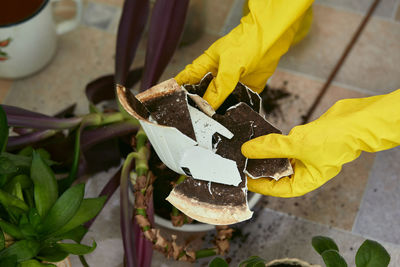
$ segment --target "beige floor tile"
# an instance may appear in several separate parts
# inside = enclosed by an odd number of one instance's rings
[[[397,10],[395,15],[395,19],[398,23],[400,20],[400,4],[397,8]]]
[[[106,74],[112,73],[114,69],[115,37],[105,32],[94,29],[81,26],[77,30],[62,36],[59,40],[57,53],[51,63],[38,73],[32,76],[14,81],[13,88],[6,98],[5,103],[12,105],[21,106],[28,109],[42,112],[48,114],[52,114],[76,102],[78,113],[86,113],[88,109],[88,103],[85,96],[84,91],[86,84],[94,79]]]
[[[213,34],[219,34],[225,22],[225,20],[228,15],[233,3],[233,0],[222,0],[218,1],[212,0],[206,0],[204,1],[205,5],[204,9],[205,11],[204,15],[205,17],[205,23],[206,31]]]
[[[318,77],[322,79],[326,79],[333,68],[336,62],[339,58],[344,48],[350,39],[354,31],[361,20],[361,16],[353,13],[319,5],[314,5],[314,20],[308,36],[300,43],[290,49],[288,53],[282,57],[279,66],[283,68],[309,74]]]
[[[195,59],[199,56],[204,53],[204,52],[212,43],[216,41],[218,37],[216,35],[208,34],[203,34],[201,38],[193,44],[186,46],[181,47],[177,49],[174,55],[165,71],[162,76],[160,80],[164,80],[175,77],[180,71],[184,69],[185,66],[189,64]]]
[[[373,18],[367,25],[364,32],[354,47],[337,76],[335,80],[342,83],[375,92],[378,94],[390,92],[400,88],[400,24],[383,20],[378,18]]]
[[[348,86],[359,88],[378,93],[384,93],[392,91],[400,86],[400,68],[398,68],[398,62],[400,62],[400,25],[378,18],[372,18],[366,27],[364,32],[334,80]],[[314,7],[314,23],[308,36],[300,43],[289,51],[282,59],[279,66],[282,68],[305,73],[322,79],[326,79],[335,65],[345,47],[351,38],[355,30],[362,19],[362,15],[350,12],[316,4]]]
[[[0,77],[0,104],[1,102],[2,104],[11,88],[12,84],[12,80],[1,79]]]
[[[369,173],[373,163],[374,158],[374,154],[363,153],[358,159],[345,165],[340,174],[318,189],[301,197],[285,199],[270,197],[264,197],[264,206],[278,211],[287,213],[323,224],[347,230],[351,230],[357,214],[367,182]]]
[[[280,129],[286,135],[294,126],[299,125],[302,121],[302,116],[305,115],[316,97],[323,83],[306,77],[304,75],[291,73],[284,70],[278,69],[273,75],[268,83],[271,88],[286,88],[287,91],[291,93],[291,96],[278,102],[281,110],[281,112],[275,113],[278,115],[268,114],[267,113],[266,118]]]
[[[348,9],[349,10],[358,12],[364,14],[367,12],[370,6],[375,0],[350,0],[352,1],[346,0],[316,0],[315,2],[319,4],[323,4],[335,7]],[[398,5],[398,0],[381,0],[373,15],[375,16],[379,16],[391,19],[393,18],[393,9]]]

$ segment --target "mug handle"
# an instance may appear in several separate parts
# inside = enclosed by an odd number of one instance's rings
[[[81,20],[82,16],[82,0],[72,0],[75,2],[76,6],[76,13],[74,18],[61,22],[56,25],[56,33],[59,35],[61,35],[71,31],[76,28],[79,24]],[[59,2],[63,0],[61,0],[50,0],[53,2]]]

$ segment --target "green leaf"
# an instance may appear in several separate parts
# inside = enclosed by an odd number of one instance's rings
[[[57,200],[44,219],[42,224],[40,228],[40,232],[44,234],[50,234],[55,232],[68,223],[74,216],[77,212],[82,202],[84,196],[85,184],[79,184],[75,186],[70,188],[62,194],[58,200]]]
[[[80,243],[86,233],[87,233],[88,229],[82,225],[79,226],[67,232],[60,235],[58,235],[51,239],[53,239],[58,241],[61,240],[72,240],[78,243]]]
[[[36,256],[38,252],[40,247],[39,243],[33,240],[22,240],[14,243],[9,247],[1,251],[0,252],[0,258],[1,260],[8,257],[15,255],[17,258],[17,262],[20,262],[28,260]]]
[[[9,131],[7,119],[6,114],[2,107],[0,105],[0,152],[1,152],[5,151],[7,143]]]
[[[16,239],[21,239],[24,237],[23,234],[20,229],[16,226],[12,224],[2,220],[0,220],[0,227],[3,231],[11,236]]]
[[[97,245],[95,241],[93,241],[92,246],[92,247],[86,245],[80,244],[62,243],[57,243],[57,245],[56,246],[60,248],[62,250],[68,253],[76,255],[84,255],[90,253],[95,249]]]
[[[49,152],[42,148],[40,148],[36,150],[36,151],[46,163],[50,165],[52,165],[48,163],[51,162],[50,159],[51,156]],[[32,158],[33,152],[35,151],[32,146],[27,146],[29,147],[26,147],[20,151],[19,150],[18,155],[25,156],[31,158]],[[51,163],[54,164],[54,162]]]
[[[42,217],[46,216],[46,215],[57,199],[58,195],[57,181],[56,180],[54,174],[48,165],[44,162],[39,154],[33,151],[33,156],[31,170],[31,178],[34,184],[34,198],[36,207],[39,213]]]
[[[14,254],[14,256],[6,257],[2,259],[0,259],[0,266],[15,267],[17,267],[17,258]]]
[[[241,267],[264,267],[266,262],[265,260],[257,256],[252,256],[247,259],[243,261],[238,265]]]
[[[18,226],[25,238],[38,238],[38,234],[36,232],[34,228],[31,224],[27,223],[25,223]]]
[[[11,207],[15,207],[20,209],[24,211],[27,211],[29,208],[24,201],[0,189],[0,202],[3,206],[7,208]]]
[[[34,208],[35,205],[34,200],[34,189],[35,188],[32,187],[28,188],[23,191],[24,195],[25,202],[27,203],[30,208]]]
[[[344,259],[338,252],[337,250],[325,250],[321,255],[326,265],[326,267],[347,267],[347,264]]]
[[[215,257],[211,262],[210,260],[208,267],[229,267],[228,263],[222,258],[220,257]]]
[[[334,241],[334,240],[328,237],[322,236],[316,236],[312,238],[312,245],[317,252],[318,252],[321,256],[324,251],[331,250],[339,251],[338,247]]]
[[[52,262],[58,262],[64,260],[68,255],[68,253],[64,251],[59,248],[53,246],[49,246],[40,250],[40,251],[38,254],[37,258],[43,261]]]
[[[32,186],[33,185],[32,181],[28,176],[24,174],[20,174],[20,175],[15,176],[4,186],[4,190],[10,193],[11,193],[17,183],[19,183],[20,184],[22,189],[24,190]]]
[[[370,240],[366,240],[360,247],[356,255],[356,267],[385,267],[389,265],[390,259],[390,255],[382,245],[375,241]]]
[[[32,146],[29,146],[25,147],[18,152],[18,155],[24,156],[31,157],[34,150]]]
[[[52,264],[47,264],[41,263],[38,261],[33,259],[31,260],[30,260],[19,263],[19,266],[17,267],[56,267],[56,265]]]
[[[18,167],[17,166],[12,160],[7,157],[4,156],[5,153],[3,152],[0,157],[0,174],[4,175],[16,173],[18,171]]]
[[[13,187],[12,195],[13,195],[22,201],[24,201],[24,199],[21,185],[20,183],[16,183],[14,189]]]
[[[4,233],[0,228],[0,251],[4,249],[5,247],[5,238]]]
[[[56,235],[61,234],[67,232],[88,221],[95,217],[101,210],[106,200],[106,196],[102,197],[85,199],[84,198],[77,212],[71,220],[59,230],[54,234]]]
[[[27,156],[9,153],[7,152],[2,152],[0,156],[1,158],[5,158],[11,160],[17,167],[29,170],[31,166],[32,161],[32,157],[31,156]],[[55,162],[50,160],[44,159],[42,159],[46,164],[50,166],[55,164]],[[39,154],[40,156],[40,153],[36,153]]]
[[[41,222],[41,218],[36,208],[31,208],[29,211],[28,215],[28,219],[31,225],[36,228],[40,223]]]

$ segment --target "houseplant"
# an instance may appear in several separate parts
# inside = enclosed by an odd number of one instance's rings
[[[358,250],[355,256],[355,263],[356,267],[388,267],[390,260],[390,256],[384,247],[376,241],[369,240],[365,240]],[[327,267],[346,267],[348,266],[344,258],[340,255],[338,246],[331,238],[323,236],[316,236],[312,238],[312,246],[321,256],[324,262]],[[264,266],[271,267],[316,267],[320,265],[313,265],[298,259],[279,259],[268,262],[257,256],[252,256],[238,264],[241,267],[260,267]],[[223,267],[228,266],[228,263],[223,259],[219,257],[215,257],[209,264],[209,267]]]
[[[60,192],[66,192],[71,185],[83,180],[83,175],[88,175],[107,168],[111,165],[119,165],[121,157],[127,159],[125,165],[110,180],[99,195],[106,196],[108,200],[116,189],[121,185],[121,225],[127,265],[132,266],[136,265],[147,266],[151,263],[151,243],[143,242],[144,238],[138,225],[134,222],[135,226],[132,231],[132,221],[128,198],[130,183],[128,178],[132,169],[136,169],[140,177],[140,163],[146,161],[138,148],[139,143],[150,152],[150,148],[139,141],[142,136],[136,121],[126,116],[123,109],[101,110],[96,104],[102,101],[115,99],[114,84],[119,83],[131,88],[141,79],[140,89],[147,89],[157,82],[179,43],[180,36],[182,32],[189,1],[181,1],[159,0],[154,3],[148,34],[147,53],[144,67],[130,70],[140,38],[143,32],[149,13],[149,1],[137,0],[133,1],[125,1],[118,31],[115,66],[115,73],[97,79],[87,85],[86,92],[90,105],[91,113],[80,116],[71,115],[71,112],[63,112],[57,116],[49,116],[15,107],[3,106],[8,118],[8,123],[14,134],[7,143],[2,144],[2,148],[15,154],[20,150],[30,145],[35,149],[44,148],[51,154],[51,158],[59,164],[51,166],[67,175],[62,176],[58,183]],[[146,216],[152,221],[153,214],[151,201],[152,197],[150,189],[150,196],[146,199],[148,207]],[[136,154],[128,155],[132,150],[132,140],[137,143],[133,145]],[[137,244],[143,244],[135,248],[134,235]],[[90,227],[91,221],[85,225]],[[138,138],[133,137],[138,132]]]
[[[63,183],[58,182],[51,167],[57,164],[52,161],[48,152],[42,149],[35,150],[28,146],[16,153],[10,153],[4,152],[8,138],[8,125],[4,110],[0,106],[0,229],[0,266],[16,266],[20,267],[35,266],[55,266],[51,263],[63,261],[69,254],[82,255],[92,252],[96,247],[95,240],[91,246],[84,245],[80,243],[87,230],[83,224],[95,217],[101,209],[105,201],[105,197],[84,199],[84,184],[80,184],[70,187],[62,187]],[[66,243],[62,240],[71,240],[76,243]]]

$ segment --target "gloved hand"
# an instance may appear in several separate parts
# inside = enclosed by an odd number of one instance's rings
[[[375,152],[391,148],[400,144],[400,89],[389,94],[359,99],[348,99],[339,101],[318,119],[308,124],[294,127],[288,135],[272,134],[256,138],[245,143],[242,147],[242,153],[249,158],[289,158],[293,159],[294,174],[276,181],[268,178],[248,179],[248,189],[261,194],[282,197],[290,197],[299,196],[318,188],[340,172],[342,165],[355,159],[360,155],[362,151]]]
[[[304,36],[310,26],[312,0],[250,0],[248,4],[250,13],[243,17],[240,24],[227,35],[217,41],[202,55],[195,60],[180,73],[175,78],[179,84],[197,84],[206,73],[212,72],[215,77],[208,87],[204,97],[214,109],[218,108],[233,90],[239,80],[257,92],[261,92],[267,81],[274,71],[280,58],[289,48],[295,38],[297,32]],[[302,18],[306,18],[304,24]]]

